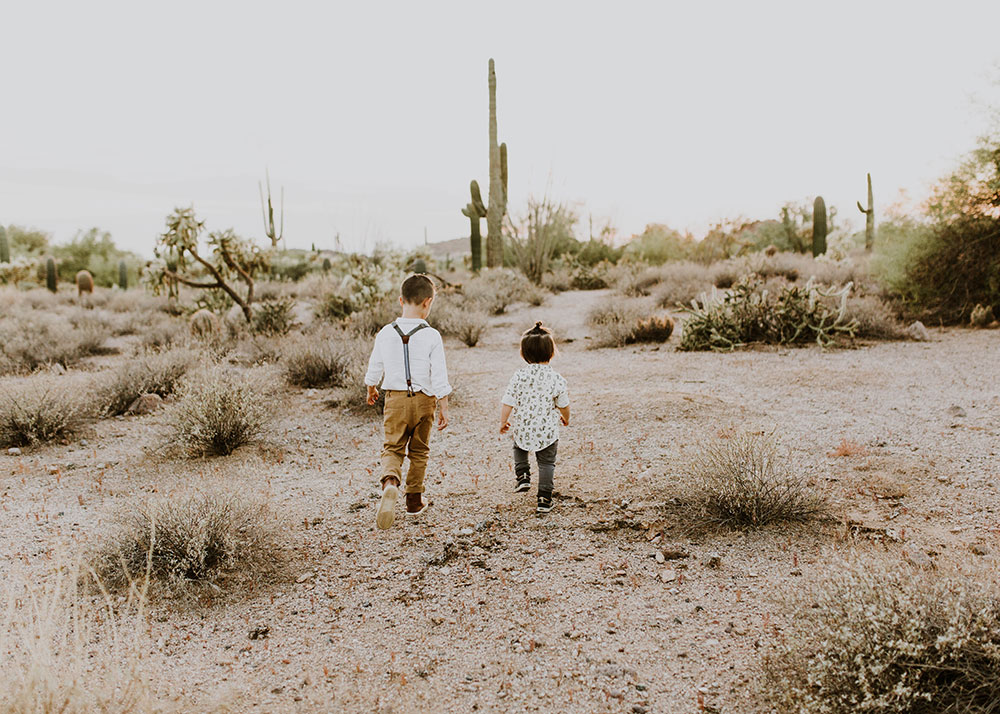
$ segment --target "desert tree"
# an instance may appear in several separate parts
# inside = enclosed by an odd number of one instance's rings
[[[203,249],[199,239],[204,230],[204,222],[197,220],[193,207],[175,209],[166,219],[166,231],[159,236],[154,253],[159,260],[151,270],[154,290],[173,281],[198,289],[221,290],[240,307],[248,323],[253,320],[252,305],[254,298],[254,276],[269,267],[269,254],[249,240],[240,237],[231,229],[209,232]]]

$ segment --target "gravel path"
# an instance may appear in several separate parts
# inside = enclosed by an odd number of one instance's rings
[[[379,421],[329,409],[323,391],[291,392],[268,449],[248,449],[227,459],[182,463],[165,461],[155,453],[163,428],[161,415],[104,421],[80,443],[0,457],[0,508],[4,537],[0,575],[38,572],[59,543],[85,544],[99,534],[116,502],[190,485],[226,482],[266,494],[295,514],[289,538],[298,555],[297,580],[200,610],[161,606],[149,621],[157,647],[149,656],[164,695],[229,700],[236,712],[435,712],[450,711],[641,712],[752,711],[756,662],[786,616],[773,595],[825,571],[841,553],[873,550],[997,565],[1000,388],[996,331],[938,330],[930,343],[888,343],[827,352],[814,348],[721,354],[675,352],[671,346],[591,351],[583,318],[607,294],[599,291],[556,295],[540,308],[517,306],[496,319],[477,348],[449,343],[448,360],[459,398],[449,430],[434,437],[427,489],[435,504],[425,515],[384,532],[374,530]],[[829,497],[847,525],[818,525],[691,537],[664,506],[686,459],[703,442],[744,428],[778,433],[793,465]],[[544,518],[533,513],[534,495],[513,494],[508,438],[496,434],[499,396],[518,363],[517,335],[539,318],[569,338],[555,366],[569,381],[574,424],[563,432],[556,476],[557,508]],[[857,445],[854,456],[832,456],[844,439]],[[267,625],[269,636],[251,641],[249,631]]]

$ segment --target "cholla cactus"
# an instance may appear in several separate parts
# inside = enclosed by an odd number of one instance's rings
[[[19,283],[33,280],[37,275],[40,268],[40,264],[38,259],[25,257],[17,257],[12,262],[0,263],[0,284],[18,285]]]

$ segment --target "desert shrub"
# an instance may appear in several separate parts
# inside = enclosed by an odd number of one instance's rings
[[[252,328],[255,333],[269,335],[286,335],[296,323],[293,312],[295,303],[294,299],[287,297],[275,297],[258,303],[254,307]]]
[[[460,295],[441,295],[435,301],[430,320],[442,335],[456,337],[468,346],[473,348],[478,343],[489,322],[489,316],[476,301],[471,300]]]
[[[484,310],[493,315],[503,314],[509,305],[518,302],[526,302],[533,287],[531,282],[521,273],[505,268],[483,269],[479,274],[463,286],[463,293],[471,301],[477,304]]]
[[[190,328],[179,320],[164,314],[159,314],[140,330],[141,345],[148,349],[163,349],[175,344],[188,334]]]
[[[286,381],[295,386],[310,388],[324,388],[345,386],[350,377],[353,354],[351,350],[345,350],[342,343],[347,339],[344,333],[337,331],[322,331],[317,333],[301,336],[297,339],[287,342],[283,351],[282,367]]]
[[[0,391],[0,447],[27,446],[65,438],[81,425],[90,414],[89,406],[85,400],[86,396],[61,383],[57,385],[53,380],[40,383],[23,383],[19,385],[5,385]]]
[[[397,297],[387,297],[379,301],[353,312],[347,324],[351,330],[360,335],[374,336],[381,328],[395,320],[402,313]]]
[[[169,351],[147,353],[132,359],[116,370],[97,390],[95,401],[99,413],[106,416],[113,416],[124,414],[136,399],[145,394],[156,394],[162,397],[167,397],[173,393],[180,380],[197,359],[197,355],[193,351],[186,349],[174,349]]]
[[[62,316],[35,311],[18,313],[0,323],[0,374],[28,373],[43,366],[59,364],[65,367],[71,367],[86,357],[103,352],[103,343],[110,335],[110,331],[95,320],[80,320],[78,327]]]
[[[566,265],[557,265],[542,277],[542,287],[554,293],[564,292],[568,290],[572,289],[572,269]]]
[[[797,714],[912,713],[990,714],[1000,710],[1000,599],[994,586],[984,585],[961,574],[932,575],[897,562],[859,560],[838,564],[804,591],[790,594],[788,605],[795,615],[764,662],[765,691],[779,711]]]
[[[526,214],[516,221],[509,221],[505,245],[510,264],[514,265],[533,283],[540,284],[555,257],[566,252],[577,243],[573,237],[573,229],[578,217],[567,204],[554,202],[546,196],[541,199],[529,198]]]
[[[674,307],[686,305],[703,293],[710,290],[713,284],[713,269],[690,261],[669,262],[650,271],[640,279],[640,283],[649,283],[648,291],[654,295],[658,305],[662,307]]]
[[[598,264],[594,266],[579,265],[573,272],[570,281],[571,288],[575,290],[596,290],[608,288],[609,284],[606,264]]]
[[[171,419],[174,441],[192,455],[228,455],[236,449],[261,437],[272,417],[272,388],[263,378],[252,372],[243,372],[230,368],[215,366],[194,374],[185,379],[178,390],[179,399],[172,411]]]
[[[661,224],[649,224],[645,229],[643,233],[632,238],[630,242],[624,247],[624,257],[629,260],[635,260],[654,265],[659,265],[668,261],[685,260],[692,256],[696,244],[691,236],[682,234]]]
[[[600,347],[618,347],[639,342],[662,342],[668,340],[673,329],[673,321],[667,316],[650,316],[648,304],[645,300],[626,298],[611,298],[602,302],[588,314],[587,323],[594,331],[594,345]]]
[[[163,496],[144,504],[127,508],[117,514],[113,530],[93,557],[93,566],[102,584],[112,591],[128,590],[133,583],[149,574],[152,581],[175,589],[208,584],[217,592],[220,587],[232,581],[258,584],[261,578],[274,572],[284,553],[279,534],[279,520],[266,502],[244,496],[237,492],[219,492]]]
[[[334,322],[346,320],[355,310],[354,305],[350,298],[343,295],[336,291],[332,291],[323,295],[316,309],[316,314],[320,317],[329,321]]]
[[[856,324],[855,337],[880,340],[900,340],[906,338],[905,326],[897,319],[895,312],[891,306],[879,297],[872,295],[851,296],[846,303],[845,319]]]
[[[521,296],[525,302],[532,306],[537,307],[544,304],[550,292],[540,285],[533,285],[526,287]]]
[[[57,568],[41,577],[15,577],[12,572],[6,575],[2,594],[5,606],[0,621],[0,649],[6,654],[0,661],[0,712],[7,714],[152,714],[167,709],[153,696],[149,673],[143,664],[155,646],[143,621],[141,600],[135,597],[123,604],[87,597],[81,582],[81,567],[74,563],[59,562]],[[175,705],[184,708],[191,703],[183,701]]]
[[[741,281],[733,290],[722,295],[706,296],[688,311],[690,315],[684,324],[679,350],[730,350],[753,343],[778,344],[801,344],[815,342],[822,346],[830,346],[838,337],[854,335],[857,325],[846,317],[846,307],[849,285],[837,292],[824,292],[810,282],[804,286],[786,285],[771,290],[753,278]]]
[[[742,432],[727,439],[706,444],[688,465],[686,475],[691,501],[698,510],[698,515],[707,522],[724,527],[742,529],[754,529],[781,522],[804,521],[824,513],[824,501],[816,495],[804,479],[789,473],[779,457],[776,440],[772,436]]]

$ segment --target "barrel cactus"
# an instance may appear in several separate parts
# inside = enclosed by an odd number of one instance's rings
[[[128,275],[127,266],[124,260],[120,260],[118,266],[118,285],[121,290],[127,290],[128,286]]]
[[[78,291],[78,297],[85,293],[92,294],[94,289],[94,282],[92,274],[86,270],[79,270],[75,277],[75,280]]]
[[[221,324],[219,318],[215,314],[208,310],[203,308],[195,312],[190,319],[190,326],[192,334],[198,337],[203,338],[211,337],[221,332]]]
[[[814,257],[824,254],[827,249],[827,212],[825,202],[822,196],[817,196],[814,202],[812,240],[812,252]]]
[[[421,258],[417,258],[411,263],[410,268],[413,273],[420,274],[425,274],[429,271],[425,260]]]
[[[53,257],[49,256],[46,260],[45,264],[46,280],[46,285],[49,291],[54,293],[57,292],[57,276],[56,265]]]
[[[0,263],[10,263],[10,253],[8,240],[5,228],[0,224]]]

